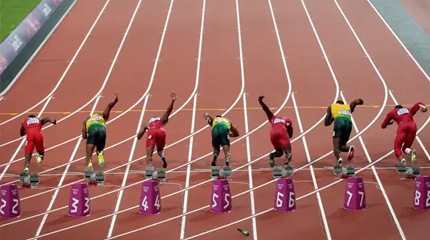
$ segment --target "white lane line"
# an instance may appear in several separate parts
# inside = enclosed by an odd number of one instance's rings
[[[395,223],[396,224],[402,238],[402,239],[406,239],[404,233],[392,206],[388,196],[385,191],[385,189],[374,166],[371,166],[371,168],[379,186],[381,192],[386,202],[387,206],[389,209],[391,215]],[[369,163],[373,163],[367,149],[366,145],[365,145],[362,137],[360,135],[359,140],[362,146],[367,159]],[[354,128],[358,134],[359,130],[355,122],[353,117],[351,115],[351,118]],[[344,102],[347,102],[342,92],[341,91],[341,96]]]
[[[18,147],[15,151],[11,158],[10,158],[9,162],[3,170],[0,176],[0,181],[1,181],[6,173],[10,166],[10,164],[17,155],[23,146],[26,141],[26,135],[22,140]],[[40,118],[43,112],[47,106],[47,104],[51,101],[52,97],[51,95],[47,100],[46,103],[41,110],[37,116],[39,118]]]
[[[111,0],[107,0],[93,24],[78,48],[66,69],[54,88],[47,96],[35,105],[31,107],[23,112],[5,121],[0,123],[0,127],[1,126],[15,119],[20,117],[26,113],[33,109],[42,103],[49,98],[51,98],[54,93],[58,88],[64,79],[72,65],[75,61],[81,50],[85,44],[92,32],[106,8],[110,1]],[[4,146],[4,144],[3,143],[0,147]],[[47,104],[46,102],[44,108],[45,108]],[[20,138],[16,140],[23,139],[21,138]]]
[[[370,0],[367,0],[367,1],[374,10],[385,25],[403,48],[408,54],[409,56],[414,62],[423,74],[427,79],[430,83],[430,78],[428,74],[425,71],[414,57],[403,43],[397,35],[392,29],[379,12]]]
[[[127,167],[124,174],[123,180],[120,186],[120,190],[118,194],[117,201],[115,206],[114,213],[116,213],[119,209],[121,202],[124,190],[123,188],[126,184],[127,183],[127,179],[130,169],[131,165],[127,165]],[[142,124],[145,110],[147,105],[149,95],[148,94],[144,101],[137,128],[136,133],[139,133],[141,129]],[[113,232],[117,216],[116,214],[112,217],[111,221],[107,236],[108,238],[111,237]],[[135,150],[137,142],[137,136],[133,141],[132,147],[129,155],[128,162],[132,160]]]
[[[125,32],[121,42],[118,48],[114,58],[105,79],[102,88],[100,91],[104,88],[111,74],[116,63],[123,46],[127,38],[129,32],[133,23],[141,3],[141,0],[140,0],[136,6],[136,7]],[[60,188],[63,184],[65,178],[69,168],[70,168],[71,164],[68,164],[60,181],[51,199],[51,201],[46,211],[45,212],[49,212],[53,205],[59,192]],[[39,236],[41,232],[45,222],[48,216],[48,213],[45,214],[36,233],[35,238]],[[69,162],[73,160],[79,147],[82,138],[79,138],[74,150],[69,160]],[[91,116],[95,110],[96,106],[97,106],[101,96],[99,92],[90,114]]]
[[[320,211],[321,217],[322,218],[325,231],[327,239],[332,239],[330,230],[326,216],[324,208],[321,197],[319,193],[316,194],[316,195]],[[292,100],[293,102],[296,115],[298,121],[299,129],[302,134],[303,131],[303,127],[301,121],[300,115],[298,110],[297,105],[295,98],[295,93],[293,92],[292,96]],[[311,158],[307,144],[306,137],[303,137],[302,139],[308,163],[312,162],[311,161]],[[317,182],[314,170],[312,165],[309,166],[313,184],[315,189],[319,189]]]
[[[430,161],[430,156],[428,152],[423,143],[419,137],[420,136],[416,136],[416,139],[419,144],[423,150],[425,154],[426,155],[428,160]],[[389,93],[393,101],[397,106],[398,104],[398,103],[394,96],[392,92],[392,90],[390,90]]]

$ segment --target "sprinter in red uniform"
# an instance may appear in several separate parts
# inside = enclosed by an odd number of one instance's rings
[[[44,152],[43,135],[41,130],[43,125],[49,122],[55,125],[57,120],[53,120],[48,117],[42,118],[38,118],[34,115],[29,115],[24,121],[21,125],[20,134],[22,136],[27,135],[25,150],[24,169],[25,172],[29,172],[29,166],[34,147],[36,147],[37,153],[35,157],[38,164],[41,165],[44,157]]]
[[[408,155],[411,155],[411,162],[416,164],[416,150],[411,150],[412,143],[413,143],[416,135],[417,129],[416,123],[414,122],[413,117],[419,109],[423,112],[427,112],[427,108],[422,102],[418,102],[411,108],[405,108],[401,105],[397,105],[393,110],[389,112],[383,122],[381,127],[384,129],[389,125],[393,124],[394,120],[398,125],[397,134],[395,139],[394,146],[395,155],[401,163],[405,163],[406,159],[402,156],[402,152]]]
[[[149,121],[145,123],[142,130],[138,133],[137,138],[140,139],[142,138],[146,131],[148,131],[146,145],[147,152],[147,156],[146,160],[150,168],[152,165],[152,161],[153,151],[157,145],[157,153],[161,158],[163,162],[163,168],[167,167],[166,159],[164,153],[164,149],[166,141],[166,132],[164,128],[168,121],[168,119],[173,109],[173,105],[177,98],[176,93],[172,91],[170,94],[171,99],[171,103],[162,117],[152,117]]]
[[[292,158],[291,149],[290,139],[293,135],[293,129],[291,120],[285,117],[274,115],[263,101],[264,96],[259,96],[258,100],[266,114],[270,123],[272,124],[272,128],[270,134],[270,138],[275,151],[269,154],[269,163],[272,168],[275,164],[274,157],[281,157],[285,151],[285,165],[288,165]]]

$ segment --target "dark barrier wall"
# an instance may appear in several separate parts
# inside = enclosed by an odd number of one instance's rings
[[[39,4],[1,44],[0,47],[0,96],[9,85],[49,34],[62,17],[76,0],[42,0]]]

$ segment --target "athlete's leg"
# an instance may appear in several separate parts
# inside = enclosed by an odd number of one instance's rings
[[[34,148],[34,140],[33,138],[29,138],[29,136],[27,136],[27,138],[25,148],[25,152],[24,167],[24,171],[29,172],[29,165],[31,160],[31,156]]]
[[[95,146],[94,144],[88,144],[87,142],[86,147],[86,162],[87,166],[91,168],[92,167],[92,163],[91,160],[93,152],[94,152]]]
[[[154,146],[148,146],[146,149],[147,154],[146,161],[148,165],[148,166],[152,166],[152,162],[153,156]]]
[[[96,144],[97,154],[99,166],[104,166],[105,162],[104,159],[104,155],[103,151],[105,147],[106,143],[106,131],[103,129],[99,129],[98,133],[96,137]]]
[[[35,145],[36,149],[38,154],[35,156],[36,160],[39,165],[42,165],[42,163],[44,156],[44,150],[45,150],[44,146],[43,135],[41,134],[35,137],[35,140],[36,138]]]
[[[230,150],[230,145],[224,145],[222,146],[225,156],[225,162],[226,166],[229,166],[230,164],[231,153]]]
[[[340,138],[333,138],[333,152],[336,159],[336,163],[342,163],[342,159],[340,155],[341,151],[340,148]]]
[[[157,152],[161,159],[163,163],[163,168],[167,168],[167,163],[164,152],[164,148],[166,143],[166,133],[163,129],[159,129],[161,130],[158,130],[156,138]]]
[[[405,160],[402,155],[402,151],[401,148],[406,139],[408,132],[404,128],[399,126],[394,143],[394,149],[395,155],[399,161],[405,161]]]
[[[292,157],[291,148],[291,144],[287,144],[289,145],[286,145],[283,149],[285,153],[285,164],[289,164],[290,160],[291,162]]]
[[[219,147],[217,147],[213,146],[213,160],[211,164],[211,166],[216,166],[217,164],[217,159],[219,155],[220,151]]]
[[[402,148],[403,152],[407,154],[407,155],[411,155],[411,162],[414,163],[416,162],[416,151],[415,149],[411,149],[411,147],[415,139],[417,130],[416,124],[414,124],[409,127],[409,130],[405,139],[405,141]]]

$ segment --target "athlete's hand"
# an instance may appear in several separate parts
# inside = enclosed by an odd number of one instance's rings
[[[420,105],[420,109],[422,112],[426,112],[427,111],[427,107],[425,106]]]
[[[358,100],[358,105],[363,105],[364,103],[364,102],[360,97]]]
[[[210,115],[206,112],[204,115],[204,117],[206,120],[209,116]]]
[[[170,96],[172,101],[174,101],[178,98],[175,92],[173,91],[171,91]]]
[[[391,119],[387,124],[388,125],[392,125],[394,122],[395,121]]]
[[[52,123],[54,125],[56,125],[56,119],[54,119]]]
[[[259,102],[263,102],[264,96],[259,96],[258,99]]]
[[[115,93],[115,97],[114,102],[118,102],[118,93]]]

